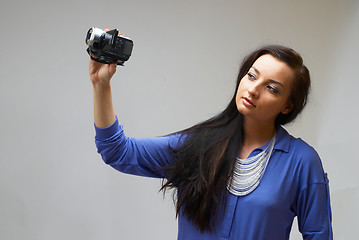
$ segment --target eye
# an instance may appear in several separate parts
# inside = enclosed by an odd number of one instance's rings
[[[256,75],[250,72],[247,73],[249,79],[252,80],[256,80]]]
[[[270,92],[271,90],[271,92],[276,94],[279,93],[279,90],[275,87],[272,85],[267,85],[267,90],[268,88]]]

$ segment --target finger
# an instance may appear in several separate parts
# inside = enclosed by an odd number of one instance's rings
[[[100,67],[100,63],[90,58],[89,61],[89,68],[90,72],[94,72]]]
[[[117,63],[114,63],[109,66],[110,68],[109,69],[111,74],[114,74],[116,71]]]

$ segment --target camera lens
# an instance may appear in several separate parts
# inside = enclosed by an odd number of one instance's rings
[[[90,29],[89,30],[87,34],[86,40],[86,44],[89,46],[95,42],[98,42],[100,39],[102,35],[102,34],[106,33],[101,29],[97,28],[94,27]]]
[[[88,30],[85,41],[87,45],[90,45],[91,44],[90,39],[93,31],[92,28]]]

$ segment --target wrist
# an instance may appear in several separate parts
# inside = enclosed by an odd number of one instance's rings
[[[98,93],[104,92],[111,91],[111,86],[110,82],[105,83],[101,82],[94,82],[96,83],[92,83],[93,88],[94,92],[100,92]]]

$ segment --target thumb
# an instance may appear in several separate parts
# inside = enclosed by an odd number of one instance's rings
[[[109,65],[109,70],[112,75],[116,72],[117,64],[117,62],[114,63]]]

